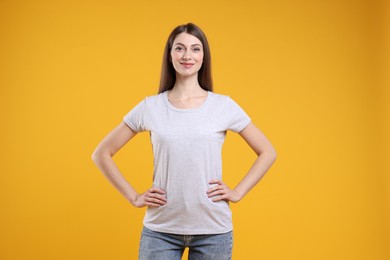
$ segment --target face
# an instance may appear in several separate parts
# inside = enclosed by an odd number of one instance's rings
[[[173,43],[171,51],[171,60],[176,73],[186,77],[196,75],[202,66],[204,53],[202,44],[200,40],[196,37],[184,32],[177,35]]]

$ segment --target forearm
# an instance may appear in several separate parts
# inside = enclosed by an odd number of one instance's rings
[[[259,155],[246,175],[234,189],[234,191],[240,196],[240,200],[259,182],[272,165],[276,159],[276,151],[270,151],[268,152],[264,152]]]
[[[117,166],[110,155],[110,154],[106,153],[100,154],[93,154],[93,161],[104,175],[115,188],[133,205],[137,198],[137,193],[133,187],[127,181],[121,173]]]

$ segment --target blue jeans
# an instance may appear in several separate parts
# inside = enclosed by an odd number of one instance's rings
[[[144,227],[142,231],[139,250],[139,260],[180,260],[186,247],[189,247],[188,258],[190,260],[230,260],[232,253],[233,236],[232,231],[223,234],[201,235],[180,235],[158,232],[153,231]]]

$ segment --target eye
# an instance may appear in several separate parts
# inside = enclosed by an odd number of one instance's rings
[[[177,51],[182,51],[183,49],[184,48],[180,46],[176,46],[175,49]]]
[[[196,52],[200,52],[201,50],[201,48],[197,47],[193,48],[193,51]]]

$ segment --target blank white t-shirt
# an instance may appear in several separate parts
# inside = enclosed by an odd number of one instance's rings
[[[208,182],[212,179],[222,179],[222,168],[221,151],[227,129],[238,133],[245,128],[251,120],[241,107],[228,96],[214,93],[209,91],[206,99],[200,106],[192,109],[180,109],[173,106],[168,100],[167,91],[156,95],[147,97],[139,103],[129,112],[124,117],[124,122],[135,132],[149,131],[154,155],[154,168],[153,185],[166,191],[167,204],[158,208],[148,207],[144,219],[144,226],[154,231],[186,235],[227,233],[232,230],[232,224],[231,211],[226,201],[213,202],[212,198],[208,198],[206,192],[211,186]]]

